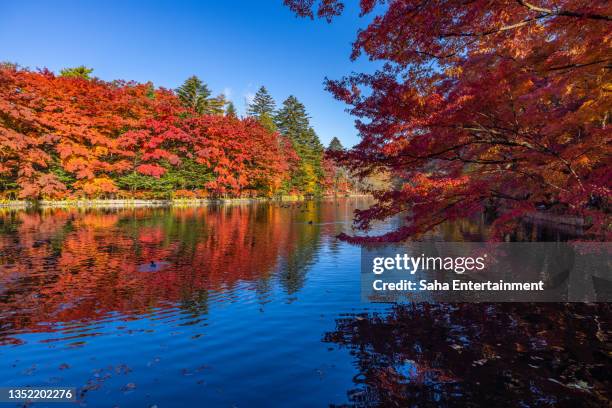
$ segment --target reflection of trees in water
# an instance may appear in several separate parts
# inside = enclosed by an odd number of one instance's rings
[[[112,312],[127,314],[149,313],[151,308],[175,305],[194,315],[207,313],[212,291],[232,296],[239,295],[243,284],[254,290],[261,304],[266,303],[270,289],[270,279],[276,271],[281,285],[291,295],[302,287],[307,270],[313,261],[320,242],[321,227],[317,225],[321,215],[319,203],[297,203],[288,208],[273,204],[256,204],[174,209],[145,208],[133,209],[95,210],[57,209],[28,212],[6,211],[0,215],[0,314],[3,318],[0,335],[25,329],[46,331],[52,329],[43,323],[98,319]],[[138,266],[152,261],[167,263],[167,267],[157,272],[139,272]]]
[[[513,242],[552,242],[565,241],[579,237],[582,229],[578,226],[555,224],[551,222],[536,222],[528,220],[522,220],[512,232],[507,233],[504,237],[506,241]],[[492,221],[484,216],[467,219],[461,219],[450,222],[443,223],[431,233],[427,235],[430,238],[435,238],[450,242],[466,241],[479,242],[488,240],[490,236],[489,227]]]
[[[336,236],[342,232],[346,232],[352,221],[355,208],[362,208],[372,201],[367,198],[359,199],[346,199],[340,198],[335,200],[315,201],[310,201],[288,204],[287,221],[285,227],[290,237],[285,241],[287,245],[282,252],[278,268],[278,274],[280,282],[289,294],[293,294],[303,287],[308,269],[316,262],[321,246],[327,245],[332,253],[338,252],[340,244]]]
[[[609,406],[612,387],[609,376],[611,351],[609,338],[612,309],[608,304],[474,304],[438,305],[421,304],[408,306],[395,306],[388,315],[355,316],[337,320],[335,331],[326,334],[324,340],[349,348],[355,357],[359,372],[354,378],[355,388],[348,391],[349,401],[356,406],[411,407],[443,406],[450,407],[479,406],[495,407],[537,406],[588,407]]]
[[[476,242],[481,241],[486,241],[487,237],[487,226],[484,217],[477,219],[463,219],[445,223],[440,226],[433,235],[439,237],[444,241],[451,242],[472,241]]]
[[[288,294],[293,294],[303,287],[307,271],[316,260],[315,258],[320,242],[321,226],[320,228],[321,216],[321,208],[320,203],[312,201],[308,201],[292,206],[291,211],[292,216],[286,226],[288,230],[290,238],[287,242],[288,246],[284,250],[278,266],[278,277],[279,281]]]
[[[180,303],[180,308],[188,312],[195,317],[203,315],[208,314],[209,290],[195,290],[190,292],[186,292],[182,295],[182,299]]]
[[[353,377],[355,387],[347,392],[351,406],[410,407],[526,406],[587,407],[611,406],[612,386],[610,379],[612,349],[610,340],[612,308],[609,304],[507,304],[432,304],[396,305],[386,315],[364,315],[340,318],[336,322],[336,330],[325,334],[324,340],[348,348],[356,360],[358,374]],[[561,244],[542,255],[541,251],[523,252],[516,259],[540,272],[543,280],[561,279],[574,262],[573,253]],[[579,228],[562,228],[542,223],[524,222],[505,237],[512,242],[557,242],[579,237]],[[487,219],[473,220],[458,220],[444,224],[425,238],[449,242],[487,240]],[[549,270],[562,271],[562,276],[550,276]]]
[[[326,243],[329,249],[332,254],[339,254],[343,243],[336,238],[337,235],[351,231],[352,223],[357,208],[362,208],[371,204],[371,200],[367,198],[351,199],[341,198],[337,198],[332,201],[327,202],[321,206],[321,220],[322,236],[328,239]]]

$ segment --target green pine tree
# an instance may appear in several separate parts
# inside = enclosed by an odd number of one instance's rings
[[[228,102],[225,112],[225,115],[229,117],[233,117],[236,118],[237,116],[237,111],[232,101]]]
[[[88,68],[82,65],[77,67],[67,68],[60,70],[60,76],[65,77],[69,77],[80,78],[89,80],[91,78],[90,74],[93,72],[93,68]]]
[[[279,131],[293,141],[299,144],[304,144],[306,137],[306,133],[309,127],[309,117],[304,106],[295,96],[291,95],[283,102],[283,106],[277,113],[275,117],[275,122]]]
[[[344,148],[342,144],[338,138],[337,137],[333,137],[328,147],[328,150],[333,151],[340,151],[344,150]]]
[[[320,182],[323,176],[322,165],[323,151],[323,147],[316,133],[310,125],[309,117],[303,104],[295,96],[289,96],[283,103],[282,107],[278,112],[275,118],[276,125],[280,133],[287,137],[292,143],[293,147],[300,159],[299,169],[292,176],[290,189],[296,189],[305,194],[313,195],[317,195],[321,192],[320,187]]]
[[[268,114],[271,118],[275,109],[275,101],[264,86],[261,86],[257,92],[252,102],[250,102],[247,108],[247,114],[261,119],[262,115]]]
[[[311,151],[316,153],[317,154],[322,154],[324,150],[323,144],[321,142],[318,136],[312,127],[309,127],[306,136],[307,145]]]
[[[225,97],[222,95],[212,98],[210,97],[211,93],[207,85],[194,75],[188,78],[175,92],[185,107],[189,108],[200,114],[223,114],[225,103],[226,105]]]

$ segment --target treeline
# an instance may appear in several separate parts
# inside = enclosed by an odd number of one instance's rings
[[[104,81],[91,76],[92,70],[85,67],[65,69],[57,75],[48,70],[31,71],[12,64],[1,64],[0,69],[0,194],[6,199],[121,198],[244,197],[289,195],[312,196],[349,193],[353,187],[348,174],[328,157],[317,135],[310,125],[305,106],[293,96],[288,97],[279,109],[265,88],[261,87],[248,107],[247,117],[239,117],[233,104],[222,95],[214,96],[206,85],[194,75],[175,91],[128,81]],[[343,149],[334,138],[332,149]]]

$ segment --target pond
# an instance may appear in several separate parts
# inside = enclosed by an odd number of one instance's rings
[[[317,202],[216,205],[193,208],[148,208],[104,210],[54,209],[0,212],[0,386],[77,387],[77,405],[92,407],[193,407],[443,406],[606,406],[610,400],[610,308],[605,304],[492,304],[480,305],[460,304],[376,305],[360,303],[359,278],[360,248],[336,240],[336,234],[350,232],[353,210],[368,205],[367,199],[343,199]],[[485,232],[483,225],[466,222],[449,226],[440,233],[450,240],[478,240]],[[33,406],[76,406],[72,403],[37,404]]]

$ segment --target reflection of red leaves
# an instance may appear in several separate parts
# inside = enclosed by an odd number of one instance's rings
[[[5,248],[5,261],[12,268],[0,268],[0,281],[10,295],[6,302],[0,303],[0,315],[5,316],[4,344],[19,340],[10,339],[11,334],[24,328],[32,331],[53,331],[55,326],[41,323],[95,320],[116,312],[127,320],[136,319],[142,313],[149,313],[152,307],[166,307],[210,290],[224,291],[240,282],[252,282],[269,279],[280,257],[293,255],[298,233],[319,234],[315,229],[299,230],[291,220],[295,214],[276,207],[244,207],[236,206],[217,211],[207,207],[176,209],[165,215],[152,208],[125,209],[114,212],[84,212],[76,210],[50,209],[43,213],[20,212],[17,216],[15,235],[9,234],[0,235],[0,247]],[[158,272],[138,272],[138,266],[152,261],[166,266]],[[45,270],[49,279],[41,286],[28,285],[29,278]],[[337,215],[337,208],[330,206],[326,216],[329,221]],[[264,216],[265,222],[254,220],[254,211]],[[329,228],[327,235],[335,233],[333,223],[321,227]],[[241,255],[227,257],[228,253]]]
[[[153,244],[157,244],[162,242],[165,238],[163,230],[160,228],[143,228],[139,233],[138,238],[140,243]]]

